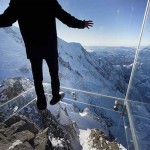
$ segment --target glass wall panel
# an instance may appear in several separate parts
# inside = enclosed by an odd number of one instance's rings
[[[150,97],[149,93],[150,89],[150,75],[149,77],[150,69],[150,63],[149,65],[150,59],[149,57],[150,53],[150,41],[149,43],[150,35],[149,37],[150,29],[150,17],[148,12],[147,17],[145,20],[145,23],[143,29],[143,31],[141,37],[141,42],[140,42],[137,60],[134,65],[135,65],[135,69],[133,73],[133,78],[131,84],[130,91],[128,96],[128,100],[129,99],[136,101],[147,103],[150,103]]]
[[[137,149],[141,150],[145,150],[149,149],[150,145],[149,146],[150,140],[148,137],[150,136],[149,128],[150,122],[150,99],[149,95],[150,87],[150,75],[149,77],[150,69],[149,59],[150,53],[150,46],[149,48],[150,43],[149,38],[150,40],[150,17],[149,13],[150,7],[150,0],[146,1],[148,2],[143,23],[139,37],[139,42],[137,47],[137,51],[135,59],[133,66],[132,74],[128,88],[128,91],[126,96],[127,102],[128,115],[130,118],[130,125],[132,126],[131,131],[133,135],[134,139],[134,143]]]

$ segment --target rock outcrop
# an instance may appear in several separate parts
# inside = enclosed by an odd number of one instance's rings
[[[92,147],[96,149],[97,150],[106,150],[104,149],[109,150],[121,150],[121,149],[117,141],[112,141],[111,143],[108,139],[110,138],[107,136],[101,131],[97,129],[92,129],[91,132],[90,137],[90,141],[92,141]]]
[[[35,150],[33,149],[40,150],[50,150],[52,149],[52,145],[49,139],[48,138],[48,129],[47,127],[44,131],[40,131],[34,124],[30,122],[25,118],[19,117],[21,116],[16,115],[11,118],[4,123],[2,124],[0,124],[0,149],[3,150]]]

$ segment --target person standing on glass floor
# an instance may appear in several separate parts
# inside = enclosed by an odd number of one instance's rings
[[[46,99],[42,83],[43,81],[43,74],[42,67],[43,59],[45,59],[47,63],[49,70],[51,78],[52,96],[50,103],[52,105],[54,105],[61,100],[61,94],[59,93],[60,89],[60,85],[58,73],[58,58],[57,41],[56,22],[56,18],[60,20],[63,23],[70,27],[75,28],[83,29],[92,27],[93,23],[92,21],[79,20],[68,13],[64,10],[62,8],[59,3],[55,0],[11,0],[9,5],[7,9],[0,16],[0,27],[6,27],[11,26],[14,22],[18,21],[20,29],[25,45],[26,49],[27,57],[30,61],[33,75],[35,89],[37,96],[37,106],[40,111],[46,109],[47,105]]]

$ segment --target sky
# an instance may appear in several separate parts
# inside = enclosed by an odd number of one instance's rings
[[[137,46],[138,44],[142,23],[147,2],[147,0],[58,0],[63,9],[72,15],[81,20],[93,20],[94,24],[93,28],[89,29],[78,29],[70,28],[62,23],[57,19],[57,29],[58,37],[68,42],[76,42],[80,43],[84,46]],[[145,29],[142,41],[142,45],[150,45],[150,15],[149,15]],[[9,0],[0,0],[0,14],[8,7]]]

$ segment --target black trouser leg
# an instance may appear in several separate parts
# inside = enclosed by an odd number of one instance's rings
[[[33,76],[34,81],[35,89],[37,96],[38,99],[42,99],[45,98],[44,91],[42,83],[43,79],[43,73],[42,69],[43,59],[30,59],[31,65]]]
[[[51,77],[51,81],[52,93],[53,97],[58,97],[59,92],[60,88],[60,84],[58,70],[59,70],[58,63],[58,59],[46,59],[46,60],[49,70]]]

